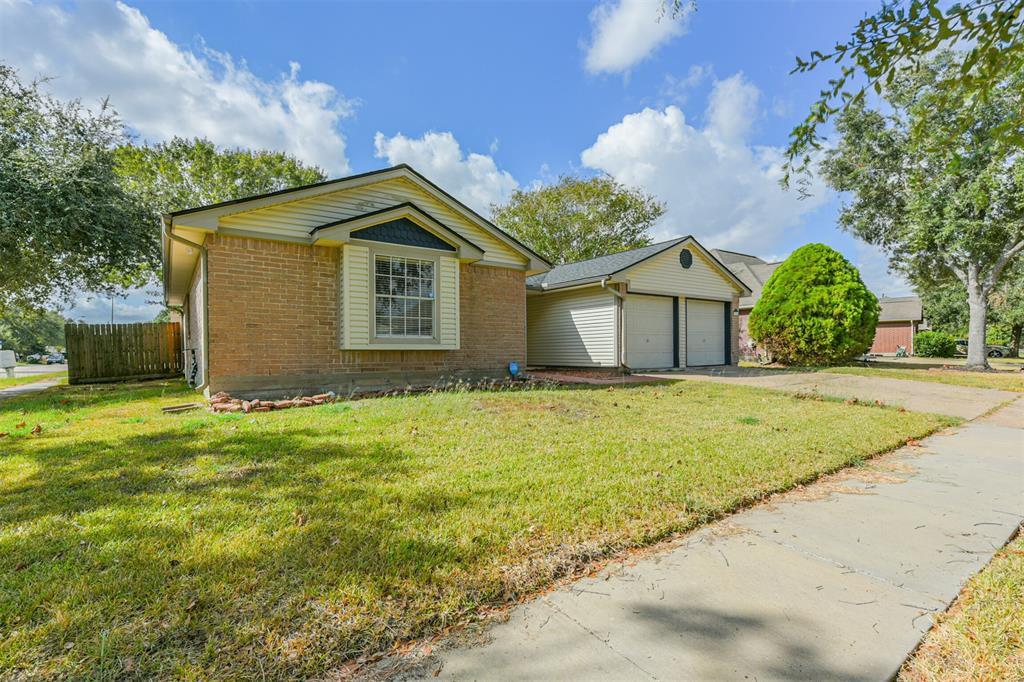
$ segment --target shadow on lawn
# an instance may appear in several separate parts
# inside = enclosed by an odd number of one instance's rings
[[[11,576],[5,589],[11,601],[0,609],[0,630],[40,628],[41,642],[21,652],[26,665],[50,664],[90,676],[110,665],[121,674],[126,656],[144,677],[195,659],[204,670],[231,675],[276,671],[279,677],[320,668],[324,657],[336,663],[418,624],[403,613],[406,603],[438,600],[454,586],[432,580],[436,572],[446,576],[470,557],[449,538],[423,530],[470,501],[457,493],[414,485],[400,494],[392,486],[408,481],[414,471],[406,453],[383,445],[339,444],[314,429],[300,428],[283,433],[248,432],[209,436],[197,444],[195,434],[172,429],[110,441],[95,440],[76,443],[14,442],[13,453],[29,459],[36,470],[8,486],[0,503],[0,574]]]

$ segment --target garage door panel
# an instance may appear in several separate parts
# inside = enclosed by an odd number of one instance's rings
[[[672,298],[652,296],[631,295],[626,299],[625,312],[626,344],[627,364],[632,368],[643,369],[672,367],[674,362],[673,343],[674,343]]]
[[[725,303],[716,301],[704,301],[688,299],[686,303],[686,365],[691,366],[725,365]]]

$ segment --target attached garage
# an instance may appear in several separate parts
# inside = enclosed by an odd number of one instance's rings
[[[630,368],[639,369],[671,368],[678,365],[675,348],[677,342],[673,315],[674,299],[669,297],[637,295],[630,295],[625,299],[626,363]]]
[[[730,335],[727,328],[731,317],[730,305],[722,302],[691,299],[686,299],[686,366],[691,367],[711,366],[728,364],[726,360],[727,339]]]
[[[528,366],[603,367],[636,370],[661,369],[732,364],[738,360],[738,339],[733,321],[739,297],[750,293],[739,279],[690,236],[600,258],[560,266],[527,280]]]

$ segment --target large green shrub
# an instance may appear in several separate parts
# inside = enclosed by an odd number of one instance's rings
[[[938,357],[949,358],[954,356],[956,352],[956,345],[954,337],[946,333],[934,331],[922,331],[915,335],[914,340],[914,355],[924,357]]]
[[[766,283],[758,301],[750,316],[749,330],[753,339],[768,352],[773,360],[785,364],[812,365],[837,363],[867,352],[873,341],[879,313],[878,301],[861,280],[859,271],[834,249],[822,244],[809,244],[794,251],[787,260],[778,267]]]

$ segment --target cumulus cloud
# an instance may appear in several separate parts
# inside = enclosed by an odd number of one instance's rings
[[[519,185],[511,173],[499,169],[491,156],[475,153],[464,154],[459,143],[451,132],[429,132],[418,138],[410,138],[400,133],[388,138],[381,131],[375,134],[375,149],[377,158],[386,158],[390,165],[407,163],[467,205],[483,215],[489,215],[489,205],[503,203]]]
[[[344,136],[338,125],[352,113],[354,102],[343,97],[329,84],[300,78],[299,64],[293,62],[277,78],[263,79],[253,73],[244,62],[200,43],[195,49],[184,48],[153,27],[140,11],[121,3],[84,2],[70,7],[38,4],[21,0],[0,0],[0,22],[4,27],[0,58],[18,69],[22,78],[53,77],[47,87],[61,98],[80,98],[89,105],[107,96],[131,128],[147,140],[160,141],[176,135],[206,137],[219,145],[284,150],[335,175],[349,172]]]
[[[650,56],[657,48],[686,31],[690,12],[689,6],[673,18],[670,13],[663,13],[660,0],[618,0],[618,2],[603,2],[594,9],[590,16],[592,34],[585,58],[586,69],[592,73],[623,73]]]
[[[608,173],[621,182],[647,190],[668,204],[668,212],[656,227],[656,239],[692,234],[708,247],[729,248],[753,254],[778,252],[779,242],[789,229],[797,227],[802,217],[829,199],[825,187],[815,181],[810,199],[799,200],[795,191],[784,191],[778,186],[784,158],[783,148],[754,145],[750,140],[752,128],[758,117],[759,90],[740,74],[714,83],[701,126],[688,121],[679,107],[650,108],[628,115],[599,135],[594,144],[580,154],[583,165]]]

